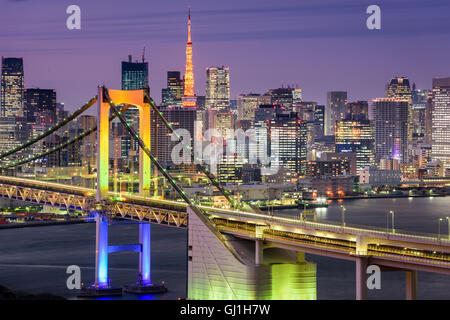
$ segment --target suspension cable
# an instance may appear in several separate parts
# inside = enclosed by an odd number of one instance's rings
[[[0,170],[3,169],[20,166],[46,156],[54,152],[58,151],[79,141],[97,130],[97,126],[92,128],[85,131],[76,137],[66,142],[62,143],[55,147],[38,155],[26,158],[16,162],[11,162],[5,165],[0,166]],[[129,107],[129,105],[126,105],[121,108],[121,112],[125,112]],[[109,121],[111,121],[117,117],[117,113],[110,116]]]
[[[26,148],[43,139],[56,131],[71,121],[84,112],[97,102],[97,96],[95,96],[85,104],[68,117],[59,123],[57,123],[54,127],[50,128],[46,131],[40,135],[30,140],[28,140],[23,144],[19,146],[0,154],[0,160],[12,154],[22,150]]]
[[[206,212],[201,209],[191,201],[189,197],[187,197],[186,193],[181,187],[177,185],[175,181],[167,170],[161,166],[156,157],[152,154],[150,150],[137,133],[132,126],[130,126],[123,115],[121,111],[118,110],[116,106],[110,98],[107,88],[103,87],[104,95],[112,109],[115,114],[117,114],[120,120],[135,141],[137,141],[140,147],[149,157],[153,163],[169,182],[171,185],[182,198],[192,209],[196,215],[221,241],[236,258],[240,261],[242,261],[240,256],[229,242],[227,238],[218,231],[218,230],[207,216]]]

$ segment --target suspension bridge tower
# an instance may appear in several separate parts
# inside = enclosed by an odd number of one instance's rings
[[[111,287],[108,275],[108,254],[120,251],[135,251],[139,253],[139,273],[137,282],[123,287],[125,291],[135,293],[152,293],[163,292],[167,290],[164,285],[154,285],[151,281],[151,230],[149,222],[139,222],[139,244],[113,246],[108,245],[108,228],[107,205],[109,198],[109,137],[111,104],[124,106],[123,111],[128,106],[136,106],[139,111],[139,136],[146,145],[150,147],[150,112],[151,108],[150,102],[146,100],[148,93],[144,90],[113,90],[102,87],[98,87],[97,147],[97,184],[96,207],[92,210],[95,216],[96,226],[95,281],[92,286],[82,288],[78,296],[101,296],[122,295],[122,289]],[[151,172],[151,159],[145,155],[144,150],[139,150],[139,194],[145,197],[150,196]]]

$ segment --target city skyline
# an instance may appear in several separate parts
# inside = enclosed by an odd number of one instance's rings
[[[203,1],[191,2],[193,26],[192,33],[195,44],[193,60],[196,79],[196,95],[205,95],[206,67],[229,65],[231,98],[252,92],[263,93],[270,89],[295,84],[303,89],[304,100],[325,104],[327,91],[348,91],[349,100],[370,100],[384,96],[384,85],[394,76],[406,76],[420,88],[431,89],[432,77],[446,77],[445,62],[445,48],[450,45],[441,38],[449,33],[448,23],[441,12],[450,5],[441,0],[422,4],[413,0],[405,10],[403,0],[392,3],[379,2],[382,12],[382,29],[378,31],[368,30],[365,25],[367,3],[346,0],[346,5],[332,6],[326,0],[314,5],[287,3],[281,5],[265,3],[254,8],[248,0],[241,7],[225,4],[210,4]],[[64,102],[68,110],[72,111],[100,84],[120,88],[120,63],[130,54],[140,58],[143,47],[147,48],[146,60],[149,64],[149,79],[152,96],[160,103],[161,89],[165,87],[167,70],[184,70],[185,54],[187,4],[176,2],[172,10],[161,4],[155,4],[155,18],[132,7],[115,4],[107,17],[93,5],[81,0],[82,20],[81,30],[66,30],[64,23],[67,17],[64,5],[43,4],[42,9],[49,5],[49,10],[33,11],[27,10],[28,1],[7,1],[4,5],[9,14],[0,20],[7,24],[0,47],[2,56],[24,57],[25,87],[54,88],[58,93],[58,102]],[[284,30],[271,18],[271,13],[282,14]],[[18,27],[18,10],[29,23]],[[128,18],[121,18],[117,13],[124,9]],[[245,28],[240,35],[236,35],[236,27]],[[259,24],[262,18],[266,23],[263,29]],[[117,25],[110,30],[113,19]],[[406,10],[408,14],[408,21],[404,20]],[[398,54],[400,47],[406,54]],[[303,24],[296,23],[300,16]],[[312,22],[306,15],[315,17]],[[332,28],[333,21],[337,28]],[[113,45],[115,50],[108,49]]]

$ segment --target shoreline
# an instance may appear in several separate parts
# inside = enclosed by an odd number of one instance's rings
[[[74,224],[89,223],[88,221],[84,220],[71,220],[69,221],[58,221],[38,222],[32,222],[18,223],[4,224],[0,225],[0,229],[13,229],[17,228],[36,227],[48,226],[59,225]]]

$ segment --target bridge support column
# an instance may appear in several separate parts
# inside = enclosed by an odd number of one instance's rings
[[[368,258],[363,256],[362,256],[358,257],[357,256],[356,265],[356,300],[366,300],[367,298],[367,283],[366,285]]]
[[[109,251],[108,240],[108,223],[107,219],[103,214],[103,210],[95,211],[96,231],[96,241],[95,264],[95,281],[93,285],[81,288],[77,295],[79,297],[89,297],[112,296],[122,296],[122,289],[111,287],[108,278],[108,255]]]
[[[139,241],[141,245],[141,251],[139,254],[139,278],[143,284],[147,284],[151,283],[151,227],[149,223],[145,223],[139,222]]]
[[[139,273],[137,282],[132,284],[126,285],[124,287],[124,291],[126,292],[138,294],[150,294],[166,292],[167,288],[164,283],[160,284],[152,284],[151,279],[151,227],[150,223],[143,222],[139,222],[139,242],[141,248],[139,254]]]
[[[96,259],[95,280],[95,287],[109,287],[108,272],[108,224],[106,218],[99,213],[97,213],[95,218],[96,222],[96,254],[95,261]]]
[[[255,264],[258,265],[262,265],[263,263],[263,253],[264,247],[263,240],[255,240]]]
[[[418,273],[417,270],[407,270],[406,273],[406,300],[416,300],[417,298],[417,277]]]

